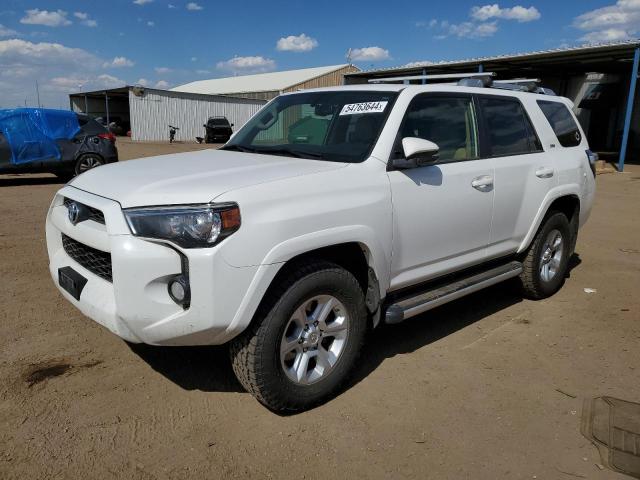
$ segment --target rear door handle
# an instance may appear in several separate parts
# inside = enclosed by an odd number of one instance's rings
[[[492,176],[488,175],[484,175],[475,178],[472,180],[471,185],[474,188],[480,191],[485,192],[489,191],[492,189],[494,181]]]
[[[535,175],[540,178],[549,178],[553,176],[554,172],[553,168],[547,167],[541,167],[536,170]]]

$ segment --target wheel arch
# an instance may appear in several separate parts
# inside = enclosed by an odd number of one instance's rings
[[[577,233],[579,226],[579,218],[581,205],[580,198],[577,188],[568,187],[558,191],[552,192],[545,199],[535,218],[535,220],[526,236],[519,246],[518,253],[525,251],[529,246],[541,226],[544,219],[550,211],[558,211],[566,215],[570,223],[572,238],[571,253],[575,246],[575,242],[577,238]]]
[[[347,241],[314,248],[291,255],[284,261],[274,264],[264,264],[260,267],[251,285],[248,290],[247,295],[229,328],[236,335],[249,326],[253,320],[256,313],[271,293],[290,272],[298,266],[313,260],[322,260],[337,264],[353,274],[363,290],[369,313],[379,313],[378,308],[381,302],[379,274],[375,269],[373,255],[366,243],[355,241]],[[374,318],[374,327],[378,323]]]

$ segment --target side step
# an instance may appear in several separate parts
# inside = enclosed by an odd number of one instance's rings
[[[390,324],[399,323],[406,319],[495,284],[519,275],[523,271],[522,263],[517,261],[511,262],[491,269],[453,282],[449,284],[439,286],[427,291],[419,293],[414,296],[402,299],[387,307],[385,315],[385,323]]]

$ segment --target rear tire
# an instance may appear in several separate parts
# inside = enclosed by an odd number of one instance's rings
[[[87,153],[80,156],[77,161],[74,169],[75,175],[79,175],[84,172],[96,167],[103,165],[105,163],[103,158],[100,155],[92,153]]]
[[[351,273],[335,264],[324,261],[312,261],[301,265],[286,276],[266,295],[249,328],[230,343],[230,352],[233,369],[242,386],[264,405],[275,411],[298,411],[310,408],[332,397],[351,373],[365,337],[367,318],[364,295],[359,283]]]
[[[533,299],[544,299],[554,294],[563,286],[573,243],[569,221],[563,213],[557,212],[552,212],[547,215],[530,246],[523,262],[523,271],[520,275],[521,286],[525,297]]]

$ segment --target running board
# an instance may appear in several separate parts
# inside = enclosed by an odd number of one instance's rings
[[[456,281],[452,283],[434,288],[411,297],[402,299],[387,307],[385,315],[385,324],[395,324],[409,318],[492,285],[517,276],[523,271],[522,263],[517,261],[512,262],[491,269]]]

